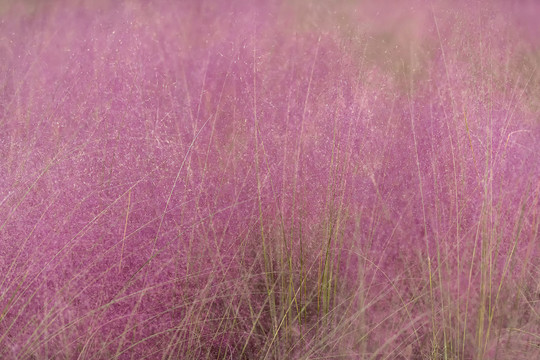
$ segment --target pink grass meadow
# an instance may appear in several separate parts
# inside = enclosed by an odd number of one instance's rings
[[[540,99],[538,7],[534,1],[362,1],[239,1],[118,2],[106,1],[3,1],[0,10],[0,359],[540,359],[540,156]]]

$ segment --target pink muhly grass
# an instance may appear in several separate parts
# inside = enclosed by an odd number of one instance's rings
[[[539,247],[540,141],[537,31],[531,27],[527,10],[539,13],[532,3],[417,1],[398,6],[390,1],[352,2],[271,1],[91,2],[51,2],[12,2],[0,7],[0,274],[0,357],[8,359],[72,358],[77,359],[248,359],[319,358],[382,359],[529,359],[539,356]]]

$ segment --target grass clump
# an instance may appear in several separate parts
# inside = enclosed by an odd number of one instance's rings
[[[529,13],[539,9],[526,3],[415,1],[399,6],[386,1],[281,2],[215,1],[56,2],[4,2],[0,8],[0,226],[0,357],[7,359],[318,359],[531,359],[540,355],[539,263],[540,125],[538,118],[538,34],[529,24]]]

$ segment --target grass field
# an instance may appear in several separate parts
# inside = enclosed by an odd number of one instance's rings
[[[540,49],[540,5],[533,1],[316,0],[45,1],[5,1],[0,1],[0,357],[4,359],[460,359],[540,359]]]

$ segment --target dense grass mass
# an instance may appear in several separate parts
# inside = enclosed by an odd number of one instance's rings
[[[176,1],[25,1],[2,1],[0,9],[0,359],[540,359],[540,55],[539,5],[532,1],[307,1],[190,0]]]

